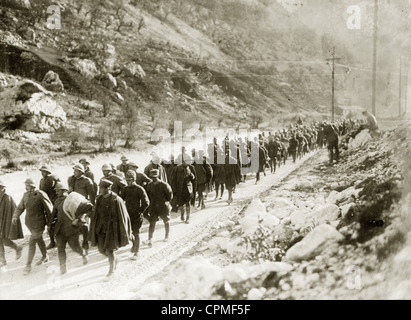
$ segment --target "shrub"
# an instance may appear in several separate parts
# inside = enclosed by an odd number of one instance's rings
[[[271,229],[261,226],[259,226],[255,233],[251,235],[243,236],[241,244],[246,246],[248,250],[246,258],[251,261],[262,261],[266,260],[271,261],[280,261],[285,254],[280,242]]]

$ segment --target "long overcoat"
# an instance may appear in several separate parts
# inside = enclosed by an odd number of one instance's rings
[[[124,202],[122,198],[113,192],[109,196],[109,203],[108,207],[103,207],[102,202],[102,195],[98,196],[96,201],[95,210],[91,218],[90,233],[90,238],[92,246],[97,246],[99,234],[97,227],[101,221],[102,218],[106,213],[109,219],[105,225],[106,229],[102,232],[105,233],[104,250],[116,250],[129,244],[129,241],[133,239],[130,219]],[[104,215],[103,210],[107,210]]]
[[[12,219],[14,211],[15,211],[16,205],[12,197],[5,193],[0,196],[0,238],[5,238],[11,240],[15,240],[24,238],[21,223],[19,218],[16,224],[12,224]]]

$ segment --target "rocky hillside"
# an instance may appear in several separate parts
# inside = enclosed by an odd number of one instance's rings
[[[240,122],[245,126],[270,128],[293,119],[298,115],[319,119],[327,115],[330,98],[330,70],[325,61],[334,42],[324,44],[316,33],[300,23],[298,17],[289,15],[285,8],[275,1],[242,0],[138,1],[114,0],[84,1],[64,0],[51,12],[52,0],[5,0],[0,3],[0,53],[1,91],[7,91],[19,81],[28,79],[43,85],[46,89],[55,93],[53,99],[67,114],[67,123],[55,140],[65,150],[72,144],[88,148],[88,143],[99,149],[114,149],[120,143],[130,148],[137,139],[148,138],[153,128],[172,128],[173,120],[182,120],[185,127],[200,125],[237,127]],[[3,129],[23,129],[28,128],[13,119],[1,119]],[[342,48],[343,59],[348,62],[352,56]],[[16,111],[26,119],[31,112],[21,113],[21,108]],[[19,78],[7,81],[10,76]]]

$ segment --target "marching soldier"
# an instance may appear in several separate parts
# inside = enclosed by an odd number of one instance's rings
[[[25,182],[26,190],[21,201],[15,210],[12,222],[17,225],[18,219],[23,212],[26,210],[25,223],[31,234],[29,242],[29,251],[27,263],[23,273],[27,274],[31,272],[31,266],[36,250],[36,246],[37,244],[43,257],[38,261],[37,265],[40,265],[49,261],[49,257],[47,254],[46,246],[43,239],[43,233],[50,217],[53,206],[49,198],[46,193],[40,190],[36,190],[36,185],[32,179],[27,179]]]
[[[84,197],[88,200],[94,205],[95,201],[96,194],[95,193],[95,189],[93,183],[91,179],[85,176],[85,170],[82,164],[78,164],[73,167],[73,176],[69,177],[68,180],[69,193],[74,192],[78,193]],[[87,253],[89,249],[88,236],[88,225],[86,224],[81,226],[81,232],[83,236],[83,240],[82,245],[83,248]]]
[[[52,203],[54,204],[55,200],[56,200],[57,196],[55,188],[56,184],[60,181],[60,179],[53,175],[50,169],[46,166],[42,166],[40,169],[42,175],[42,179],[40,181],[39,189],[47,194]],[[56,246],[53,228],[48,228],[48,232],[50,240],[50,243],[46,248],[48,251]]]
[[[102,170],[104,177],[102,178],[112,182],[112,187],[111,185],[110,191],[115,193],[120,196],[122,195],[123,190],[127,185],[125,181],[120,177],[114,174],[111,165],[105,164],[102,166]]]
[[[120,159],[122,163],[116,167],[116,169],[124,174],[124,177],[130,168],[128,161],[130,160],[124,155]]]
[[[147,244],[150,248],[152,245],[152,240],[155,229],[156,223],[159,218],[163,219],[165,230],[165,241],[167,241],[169,237],[170,226],[169,224],[171,207],[170,202],[173,197],[173,192],[169,184],[159,179],[159,169],[153,169],[150,173],[150,177],[153,181],[148,184],[147,188],[147,192],[150,202],[147,213],[146,217],[150,223],[149,228],[149,235]]]
[[[100,253],[108,258],[109,262],[109,271],[106,277],[108,279],[113,275],[116,269],[117,260],[115,255],[115,251],[122,247],[127,246],[133,238],[131,229],[130,220],[125,203],[122,198],[112,191],[113,182],[107,179],[103,178],[99,184],[100,193],[96,200],[95,210],[91,220],[91,227],[90,229],[92,246],[97,246]]]
[[[128,186],[124,188],[123,198],[125,202],[128,213],[130,218],[132,231],[134,236],[133,245],[131,251],[133,255],[132,259],[136,260],[138,255],[140,244],[140,229],[142,225],[143,221],[143,216],[148,207],[150,202],[147,195],[145,189],[136,183],[136,173],[130,169],[126,174],[126,179]]]
[[[6,193],[6,187],[3,181],[0,180],[0,267],[3,272],[7,272],[7,262],[5,256],[5,251],[4,246],[10,247],[16,251],[16,260],[20,259],[22,252],[22,248],[12,241],[15,240],[24,238],[21,224],[18,218],[15,224],[12,223],[12,219],[16,206],[13,198]]]
[[[66,245],[68,244],[72,250],[82,256],[83,264],[87,264],[88,262],[86,251],[81,248],[79,239],[81,230],[81,226],[85,224],[86,220],[82,216],[92,211],[93,205],[83,197],[84,201],[76,206],[75,212],[71,212],[66,208],[64,207],[66,199],[68,198],[68,188],[59,182],[56,186],[56,191],[58,196],[55,202],[51,216],[51,223],[54,224],[54,228],[56,237],[60,270],[61,274],[67,273],[66,260]],[[83,196],[77,195],[79,197]]]

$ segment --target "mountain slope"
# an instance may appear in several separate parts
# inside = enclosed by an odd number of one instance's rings
[[[52,3],[47,0],[31,0],[31,10],[16,6],[20,1],[9,0],[0,5],[0,24],[2,28],[0,36],[0,70],[40,81],[49,69],[59,73],[68,95],[59,99],[66,111],[71,111],[74,100],[82,118],[68,118],[90,123],[95,131],[109,123],[118,127],[125,126],[132,129],[118,133],[126,141],[133,128],[141,128],[137,136],[142,137],[157,127],[170,128],[174,120],[182,120],[185,128],[195,124],[216,126],[224,125],[236,127],[241,122],[253,127],[262,126],[275,128],[295,115],[306,115],[318,120],[328,116],[331,97],[331,69],[325,62],[333,41],[324,44],[321,38],[275,1],[241,0],[141,1],[106,0],[81,2],[70,0],[59,1],[61,13],[61,29],[51,30],[47,28],[48,14],[36,15]],[[29,61],[19,61],[22,52],[19,46],[30,52],[35,58]],[[90,69],[95,63],[96,73],[91,75],[77,67],[80,63]],[[88,101],[94,101],[98,107],[92,112],[83,106],[91,105]],[[348,50],[344,59],[351,60]]]

